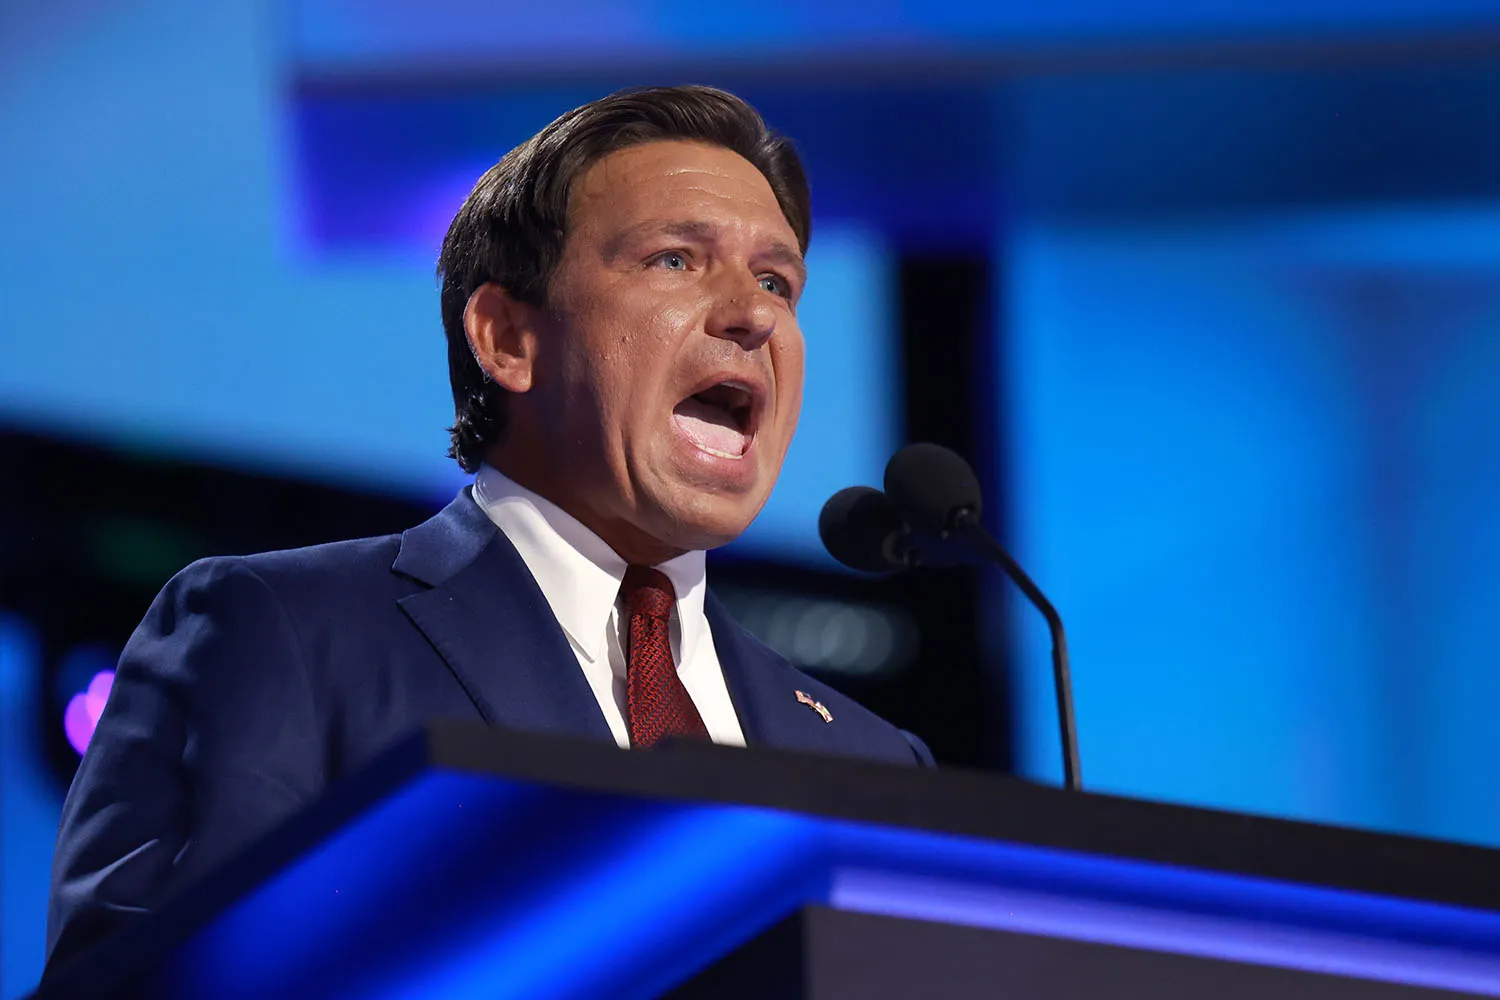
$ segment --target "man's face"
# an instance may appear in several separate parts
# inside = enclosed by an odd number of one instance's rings
[[[588,525],[629,560],[657,562],[679,551],[719,546],[740,535],[762,508],[779,474],[800,410],[805,350],[795,311],[806,278],[796,238],[763,174],[735,152],[694,143],[663,140],[608,154],[577,179],[571,195],[568,237],[543,310],[537,313],[532,388],[514,399],[507,436],[526,456],[517,466],[538,490]]]

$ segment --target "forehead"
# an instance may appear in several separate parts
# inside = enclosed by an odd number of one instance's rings
[[[765,176],[752,163],[733,151],[721,147],[683,141],[658,141],[615,150],[590,166],[576,182],[570,198],[569,227],[576,231],[592,231],[602,236],[646,219],[668,217],[718,222],[766,230],[796,245],[795,237]]]

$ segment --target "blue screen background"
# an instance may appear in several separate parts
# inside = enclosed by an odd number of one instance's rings
[[[1008,278],[1013,330],[1007,362],[1017,486],[1015,534],[1021,557],[1048,586],[1071,626],[1082,753],[1092,788],[1461,839],[1500,840],[1500,757],[1482,736],[1497,690],[1492,622],[1499,599],[1500,438],[1494,431],[1500,378],[1500,211],[1476,207],[1355,209],[1158,224],[1033,224],[1015,236]],[[1037,776],[1058,772],[1044,637],[1023,615],[1016,623],[1029,642],[1021,679],[1024,768]]]

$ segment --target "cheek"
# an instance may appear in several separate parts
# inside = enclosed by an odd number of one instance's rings
[[[649,317],[643,317],[638,309],[633,309],[628,295],[607,289],[575,296],[576,309],[568,318],[568,338],[564,379],[574,396],[585,395],[592,397],[591,420],[605,415],[615,423],[628,416],[637,390],[635,374],[652,358],[660,353]]]
[[[660,350],[675,347],[685,334],[700,327],[700,315],[706,311],[706,306],[692,295],[683,295],[670,300],[661,297],[654,299],[649,308],[642,310],[642,325]]]
[[[781,342],[773,358],[777,395],[777,418],[788,441],[799,417],[804,385],[805,357],[804,343],[800,330],[793,330],[789,336]]]
[[[653,436],[659,422],[668,416],[676,400],[666,400],[665,388],[679,352],[681,322],[691,313],[671,310],[640,310],[630,314],[615,313],[610,326],[611,335],[596,343],[592,359],[593,376],[606,422],[624,432],[626,436]]]
[[[666,398],[666,390],[675,369],[682,359],[685,344],[692,332],[700,327],[695,302],[664,303],[657,297],[648,303],[641,303],[639,308],[625,311],[624,320],[618,326],[620,333],[614,344],[613,375],[622,399],[635,419],[649,421],[664,417],[679,400]]]

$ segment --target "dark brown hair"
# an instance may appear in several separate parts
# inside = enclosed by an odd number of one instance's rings
[[[504,431],[506,391],[490,381],[474,357],[464,329],[464,312],[474,290],[489,282],[497,283],[516,299],[534,305],[545,305],[550,279],[560,259],[567,234],[567,214],[573,182],[603,156],[631,146],[659,140],[695,141],[726,148],[744,157],[764,174],[804,253],[810,236],[810,198],[805,172],[790,141],[769,129],[758,113],[738,96],[703,85],[622,90],[566,113],[507,154],[480,178],[447,230],[438,263],[441,280],[441,316],[446,336],[455,415],[449,454],[469,473],[477,470],[488,448]]]

